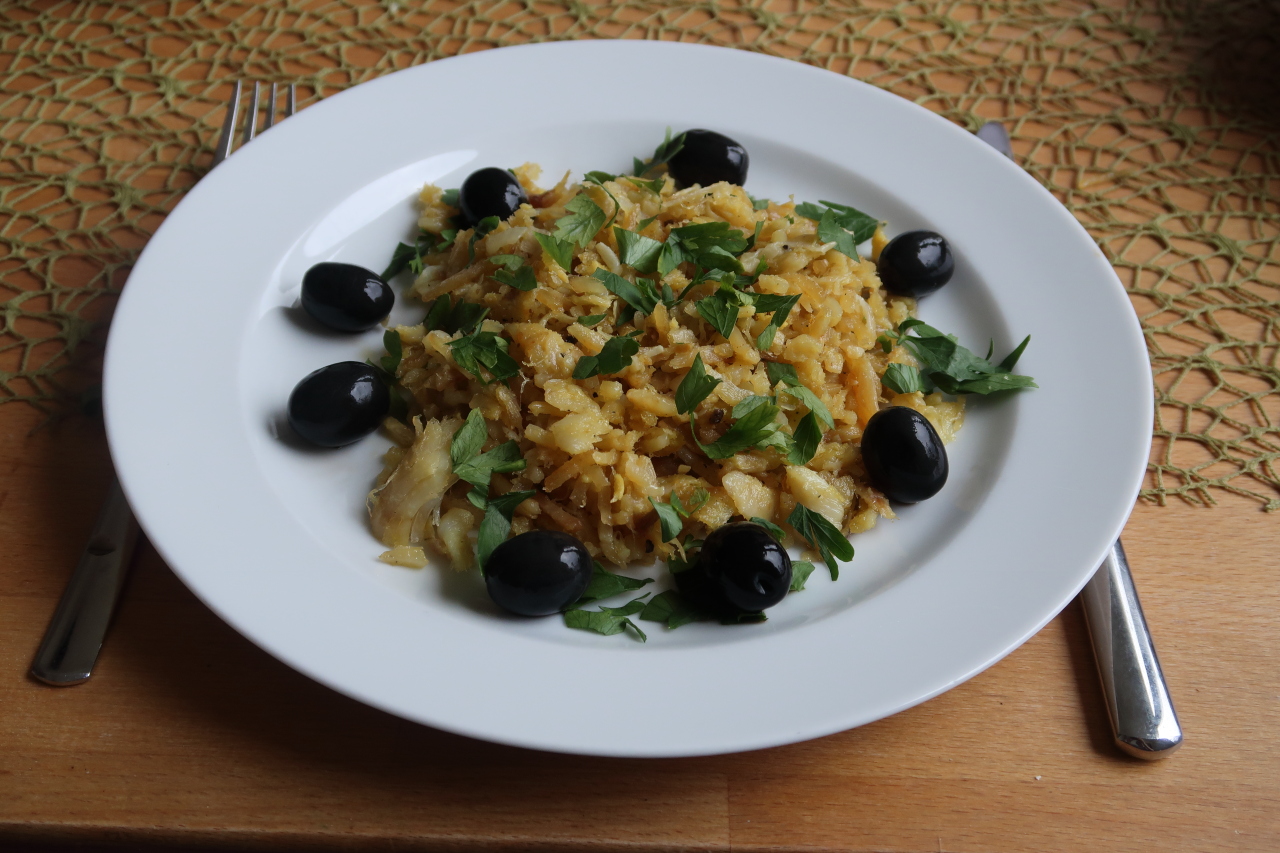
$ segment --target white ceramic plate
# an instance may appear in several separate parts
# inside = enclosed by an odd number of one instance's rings
[[[1029,176],[962,129],[895,96],[825,71],[745,52],[667,43],[622,41],[560,43],[490,51],[397,72],[319,103],[261,136],[202,181],[164,222],[133,272],[112,327],[106,372],[106,413],[114,458],[130,501],[160,554],[207,605],[264,649],[332,688],[390,712],[447,730],[520,746],[599,755],[678,756],[746,750],[798,741],[864,724],[925,700],[981,672],[1036,632],[1076,594],[1124,523],[1144,472],[1151,419],[1150,377],[1142,335],[1121,285],[1085,230]],[[560,620],[505,618],[489,604],[478,575],[383,566],[362,505],[388,441],[377,435],[337,452],[299,448],[279,426],[293,384],[317,366],[378,353],[379,332],[354,337],[318,332],[294,308],[305,269],[332,258],[381,269],[397,241],[413,234],[415,192],[426,181],[454,187],[476,167],[541,162],[548,186],[567,170],[624,171],[634,155],[648,156],[666,128],[711,127],[743,142],[752,155],[748,189],[758,197],[837,200],[887,219],[891,234],[925,226],[946,234],[958,258],[955,279],[921,304],[922,317],[980,352],[991,337],[1000,355],[1031,333],[1020,371],[1035,376],[1041,388],[996,401],[972,400],[966,426],[951,450],[952,478],[940,495],[855,539],[858,555],[834,583],[820,566],[803,593],[788,596],[760,626],[697,624],[672,632],[648,622],[649,643],[567,629]],[[423,308],[399,305],[392,320],[418,322]]]

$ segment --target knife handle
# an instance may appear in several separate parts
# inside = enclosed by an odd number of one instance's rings
[[[1182,744],[1183,734],[1146,623],[1121,542],[1117,539],[1094,576],[1081,591],[1081,598],[1116,744],[1129,755],[1150,760],[1168,757]]]
[[[118,480],[113,476],[109,492],[81,558],[61,598],[31,667],[31,674],[41,681],[54,686],[68,686],[81,683],[90,677],[102,644],[129,567],[139,534],[138,524],[124,496]]]

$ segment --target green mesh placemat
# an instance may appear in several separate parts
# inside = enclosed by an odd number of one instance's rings
[[[550,38],[644,38],[713,43],[793,58],[882,86],[974,130],[990,117],[1006,121],[1021,162],[1077,215],[1112,259],[1144,324],[1156,379],[1157,417],[1146,499],[1211,503],[1220,489],[1251,497],[1269,510],[1279,508],[1280,268],[1280,161],[1264,118],[1274,115],[1280,16],[1266,0],[1106,2],[544,2],[164,2],[131,4],[33,1],[4,4],[0,68],[0,289],[6,310],[0,335],[0,401],[22,401],[55,415],[91,405],[110,308],[140,250],[164,216],[205,171],[233,78],[302,83],[304,103],[380,74],[462,52]],[[572,81],[537,81],[521,81],[529,94],[572,108]]]

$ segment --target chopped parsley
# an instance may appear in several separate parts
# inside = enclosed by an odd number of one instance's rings
[[[748,198],[751,200],[753,209],[758,211],[767,209],[771,202],[769,199],[758,199],[748,193]]]
[[[520,256],[509,254],[492,255],[489,260],[501,267],[491,275],[495,280],[521,291],[531,291],[537,287],[537,281],[533,268]]]
[[[649,172],[668,162],[683,149],[686,134],[682,133],[673,138],[671,134],[671,128],[667,127],[663,142],[656,148],[653,155],[646,163],[637,158],[633,158],[633,176],[642,177]]]
[[[688,507],[684,506],[678,494],[673,491],[670,495],[668,503],[658,502],[651,497],[648,499],[658,513],[663,543],[669,542],[678,537],[683,529],[683,521],[707,503],[710,497],[709,493],[703,489],[699,489],[692,497]]]
[[[848,562],[854,558],[854,548],[835,525],[819,513],[813,511],[798,503],[787,520],[800,537],[806,540],[810,545],[818,550],[828,567],[833,581],[838,579],[839,567],[837,560]]]
[[[608,315],[604,313],[599,314],[586,315],[576,318],[575,322],[585,327],[591,327],[596,325],[602,321]]]
[[[574,256],[575,243],[560,239],[554,236],[539,233],[535,233],[535,237],[545,252],[566,272],[570,272]]]
[[[721,438],[708,445],[703,445],[697,437],[696,421],[692,422],[694,440],[705,455],[712,459],[724,459],[753,447],[777,447],[787,451],[792,438],[782,431],[777,419],[780,410],[770,397],[751,396],[746,398],[734,407],[732,414],[737,420]]]
[[[510,531],[512,516],[517,507],[536,493],[532,490],[506,493],[505,495],[489,498],[486,503],[485,515],[480,525],[477,538],[477,563],[483,568],[494,550],[505,541]]]
[[[630,366],[633,357],[639,350],[639,344],[635,336],[642,334],[639,330],[628,334],[610,338],[597,355],[584,357],[579,360],[572,374],[573,379],[584,379],[599,375],[610,375],[618,373]]]
[[[509,342],[493,332],[482,331],[478,326],[475,331],[449,343],[454,360],[460,368],[469,373],[485,384],[495,381],[503,381],[517,375],[519,371],[519,364],[507,354]],[[486,380],[485,371],[491,377]]]
[[[884,352],[890,352],[895,345],[906,345],[923,367],[913,378],[909,369],[895,370],[892,382],[903,381],[908,388],[915,377],[920,379],[921,390],[928,391],[934,386],[948,394],[987,394],[1037,386],[1032,377],[1011,373],[1029,342],[1029,335],[1003,360],[996,365],[958,344],[954,335],[947,335],[917,319],[912,318],[901,322],[894,333],[882,333],[878,339]]]
[[[458,303],[453,303],[451,294],[446,294],[431,302],[424,323],[428,331],[439,330],[452,334],[459,332],[469,333],[476,328],[489,311],[485,307],[459,299]]]
[[[743,294],[724,284],[709,297],[697,301],[696,309],[700,316],[727,340],[735,327],[739,314],[739,310],[743,303],[741,298]]]
[[[634,313],[649,315],[659,303],[665,301],[665,294],[659,292],[653,280],[641,278],[634,283],[605,269],[597,269],[592,275],[612,293],[623,301],[632,311],[620,315],[620,321],[625,323],[629,314]]]
[[[829,222],[835,226],[851,233],[853,244],[857,245],[871,239],[879,223],[877,219],[852,207],[828,201],[821,200],[818,205],[806,202],[796,206],[795,211],[801,216],[821,224],[823,219],[830,213]],[[822,238],[820,233],[820,238],[827,242],[833,241]],[[853,257],[857,257],[856,252]]]
[[[565,207],[570,213],[556,221],[553,237],[573,244],[580,248],[585,247],[605,224],[607,217],[602,208],[584,192],[573,198]]]
[[[453,473],[460,479],[473,486],[467,497],[472,504],[486,512],[478,533],[477,546],[477,562],[483,569],[494,549],[505,540],[510,530],[512,514],[518,505],[536,493],[532,491],[520,491],[494,497],[488,496],[492,473],[510,473],[524,469],[526,464],[515,441],[508,441],[484,453],[479,452],[489,437],[485,420],[479,409],[472,409],[463,425],[453,436],[450,446],[450,460]]]
[[[813,563],[806,561],[792,560],[792,580],[789,588],[789,592],[803,591],[808,578],[816,568]]]
[[[380,365],[383,371],[394,377],[402,359],[403,353],[402,343],[398,332],[394,329],[387,329],[383,336],[383,344],[389,355],[381,356]]]
[[[925,381],[918,368],[909,365],[894,363],[888,366],[882,378],[883,384],[896,393],[903,394],[925,391]]]
[[[753,308],[759,313],[773,312],[770,322],[757,338],[756,342],[757,350],[768,351],[773,345],[777,332],[786,321],[790,312],[800,299],[800,295],[755,294]]]
[[[657,268],[659,256],[665,244],[651,238],[614,226],[613,231],[619,247],[619,257],[622,262],[630,266],[640,273],[645,274],[654,272]]]
[[[657,595],[644,606],[639,615],[641,620],[665,623],[668,629],[674,629],[696,621],[705,621],[713,618],[693,605],[675,590],[668,590]]]
[[[580,605],[603,599],[609,598],[620,593],[637,589],[654,581],[650,578],[636,579],[607,571],[598,561],[594,561],[592,577],[586,590],[577,600],[575,604]]]
[[[683,262],[692,262],[705,269],[714,269],[742,273],[743,269],[737,256],[746,250],[749,242],[738,229],[723,221],[694,224],[672,229],[663,245],[657,268],[659,273],[665,276]]]
[[[618,634],[629,628],[637,635],[641,642],[645,642],[647,638],[643,631],[627,617],[637,614],[645,608],[644,595],[620,607],[601,607],[597,612],[574,608],[564,611],[562,615],[567,627],[592,631],[607,636]]]
[[[675,394],[676,409],[679,414],[687,414],[691,412],[720,384],[722,380],[708,375],[700,353],[696,355],[693,363],[678,387]]]
[[[665,183],[665,179],[660,177],[652,180],[644,180],[638,177],[633,176],[629,176],[625,179],[638,186],[648,190],[656,195],[660,195],[662,189]]]

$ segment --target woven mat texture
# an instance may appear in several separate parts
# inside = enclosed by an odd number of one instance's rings
[[[992,117],[1007,122],[1019,161],[1073,211],[1110,257],[1143,321],[1156,381],[1157,419],[1145,498],[1162,503],[1172,496],[1208,505],[1224,490],[1247,496],[1267,510],[1280,509],[1280,323],[1280,162],[1273,122],[1280,109],[1280,6],[1267,0],[1116,0],[1112,2],[793,2],[714,0],[707,2],[422,2],[176,0],[132,3],[9,1],[0,8],[0,181],[0,402],[24,402],[56,418],[93,409],[106,322],[131,265],[164,216],[206,171],[233,78],[301,83],[302,105],[375,76],[435,59],[508,44],[574,38],[640,38],[712,43],[788,57],[875,84],[915,101],[972,130]]]

